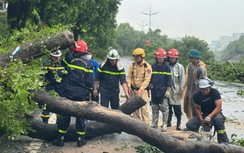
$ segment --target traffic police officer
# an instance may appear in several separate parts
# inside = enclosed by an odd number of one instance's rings
[[[129,89],[130,94],[135,94],[141,97],[144,101],[148,102],[148,92],[146,88],[148,87],[151,78],[152,72],[152,70],[151,65],[144,60],[145,56],[145,51],[141,48],[136,48],[133,52],[134,62],[132,62],[129,68],[128,74],[127,77],[127,82]],[[149,114],[148,105],[146,104],[140,109],[136,110],[133,114],[134,117],[143,121],[147,124],[149,125],[150,120],[149,119]]]

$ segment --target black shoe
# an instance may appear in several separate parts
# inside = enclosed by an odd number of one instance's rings
[[[58,139],[57,139],[52,142],[52,143],[57,146],[62,147],[64,146],[64,140]]]
[[[167,127],[171,127],[171,123],[169,123],[168,122]]]
[[[57,146],[62,147],[64,146],[64,135],[60,135],[62,134],[58,135],[58,138],[52,142],[53,144]]]
[[[182,127],[178,126],[177,125],[176,130],[180,131],[182,129],[180,128]]]
[[[77,147],[81,147],[85,145],[86,143],[86,142],[83,138],[79,137],[78,136]]]

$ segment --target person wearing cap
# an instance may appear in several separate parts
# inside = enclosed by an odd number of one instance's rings
[[[72,47],[73,52],[67,53],[61,63],[63,67],[64,65],[66,72],[68,73],[63,75],[62,79],[61,84],[60,96],[68,99],[75,102],[81,102],[86,100],[86,95],[88,94],[89,90],[92,90],[93,86],[93,79],[92,75],[93,71],[93,67],[90,61],[86,58],[87,52],[87,44],[82,40],[78,40]],[[71,116],[64,116],[59,120],[58,125],[58,132],[57,139],[52,143],[58,146],[63,147],[64,145],[65,136],[71,120]],[[86,144],[86,142],[84,138],[86,133],[86,123],[84,118],[76,117],[76,125],[77,147],[80,147]]]
[[[101,106],[108,107],[109,107],[109,103],[112,109],[118,109],[119,105],[119,92],[120,94],[119,84],[121,84],[123,88],[125,94],[127,98],[130,98],[128,91],[128,87],[127,85],[125,71],[123,65],[119,62],[119,58],[120,58],[118,53],[116,49],[112,49],[108,52],[107,57],[107,59],[102,63],[98,69],[96,77],[94,83],[94,95],[96,98],[100,92],[101,98]]]
[[[93,79],[94,81],[97,73],[97,71],[99,67],[99,63],[95,60],[92,58],[92,50],[89,48],[88,47],[87,58],[92,64],[93,66]],[[89,93],[87,97],[88,102],[91,98],[91,101],[95,101],[98,102],[99,100],[99,96],[97,96],[95,97],[93,93],[93,91],[89,92]]]
[[[213,125],[215,129],[216,132],[217,130],[217,137],[218,143],[228,143],[229,141],[228,137],[227,136],[224,123],[225,119],[224,115],[222,113],[222,100],[219,91],[216,89],[211,87],[213,84],[211,80],[206,77],[199,80],[199,85],[200,91],[196,92],[193,96],[194,104],[194,106],[197,116],[193,118],[186,123],[186,126],[189,130],[194,131],[198,131],[199,128],[201,124]]]
[[[195,49],[191,49],[187,56],[189,59],[190,63],[187,65],[186,70],[185,81],[181,91],[181,97],[184,97],[183,102],[183,110],[189,120],[193,117],[197,116],[196,115],[196,114],[192,97],[193,97],[193,94],[199,90],[198,87],[198,81],[202,78],[207,77],[207,71],[205,67],[205,63],[200,60],[201,56],[199,51]]]
[[[45,61],[42,66],[42,70],[46,71],[46,73],[42,76],[45,87],[45,90],[48,91],[48,92],[53,90],[54,91],[58,93],[58,90],[60,86],[60,84],[62,77],[62,70],[64,70],[64,68],[61,64],[61,58],[60,58],[62,54],[60,50],[56,50],[58,51],[51,52],[50,57],[50,58]],[[42,112],[41,115],[42,120],[44,123],[48,123],[50,116],[50,111],[48,110],[44,107]]]

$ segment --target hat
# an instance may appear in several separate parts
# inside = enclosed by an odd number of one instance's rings
[[[58,50],[56,51],[51,53],[51,56],[58,57],[60,57],[62,54],[60,50]]]
[[[212,86],[212,83],[210,79],[206,78],[202,78],[201,80],[200,78],[199,84],[199,88],[206,88]]]
[[[200,53],[199,51],[195,49],[191,49],[189,53],[188,52],[187,57],[191,57],[199,59],[201,58]]]

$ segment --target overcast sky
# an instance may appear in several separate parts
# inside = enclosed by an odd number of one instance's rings
[[[142,30],[147,31],[149,27],[149,15],[144,15],[142,12],[149,14],[150,8],[151,6],[151,14],[158,13],[154,15],[151,15],[151,26],[152,30],[159,29],[163,32],[160,34],[165,34],[171,37],[175,37],[194,36],[209,43],[213,40],[218,40],[220,36],[224,36],[225,35],[230,36],[234,33],[239,33],[244,32],[244,0],[122,0],[119,8],[119,12],[117,15],[117,20],[118,24],[128,22],[133,27],[137,30]],[[148,26],[141,26],[146,24]]]

